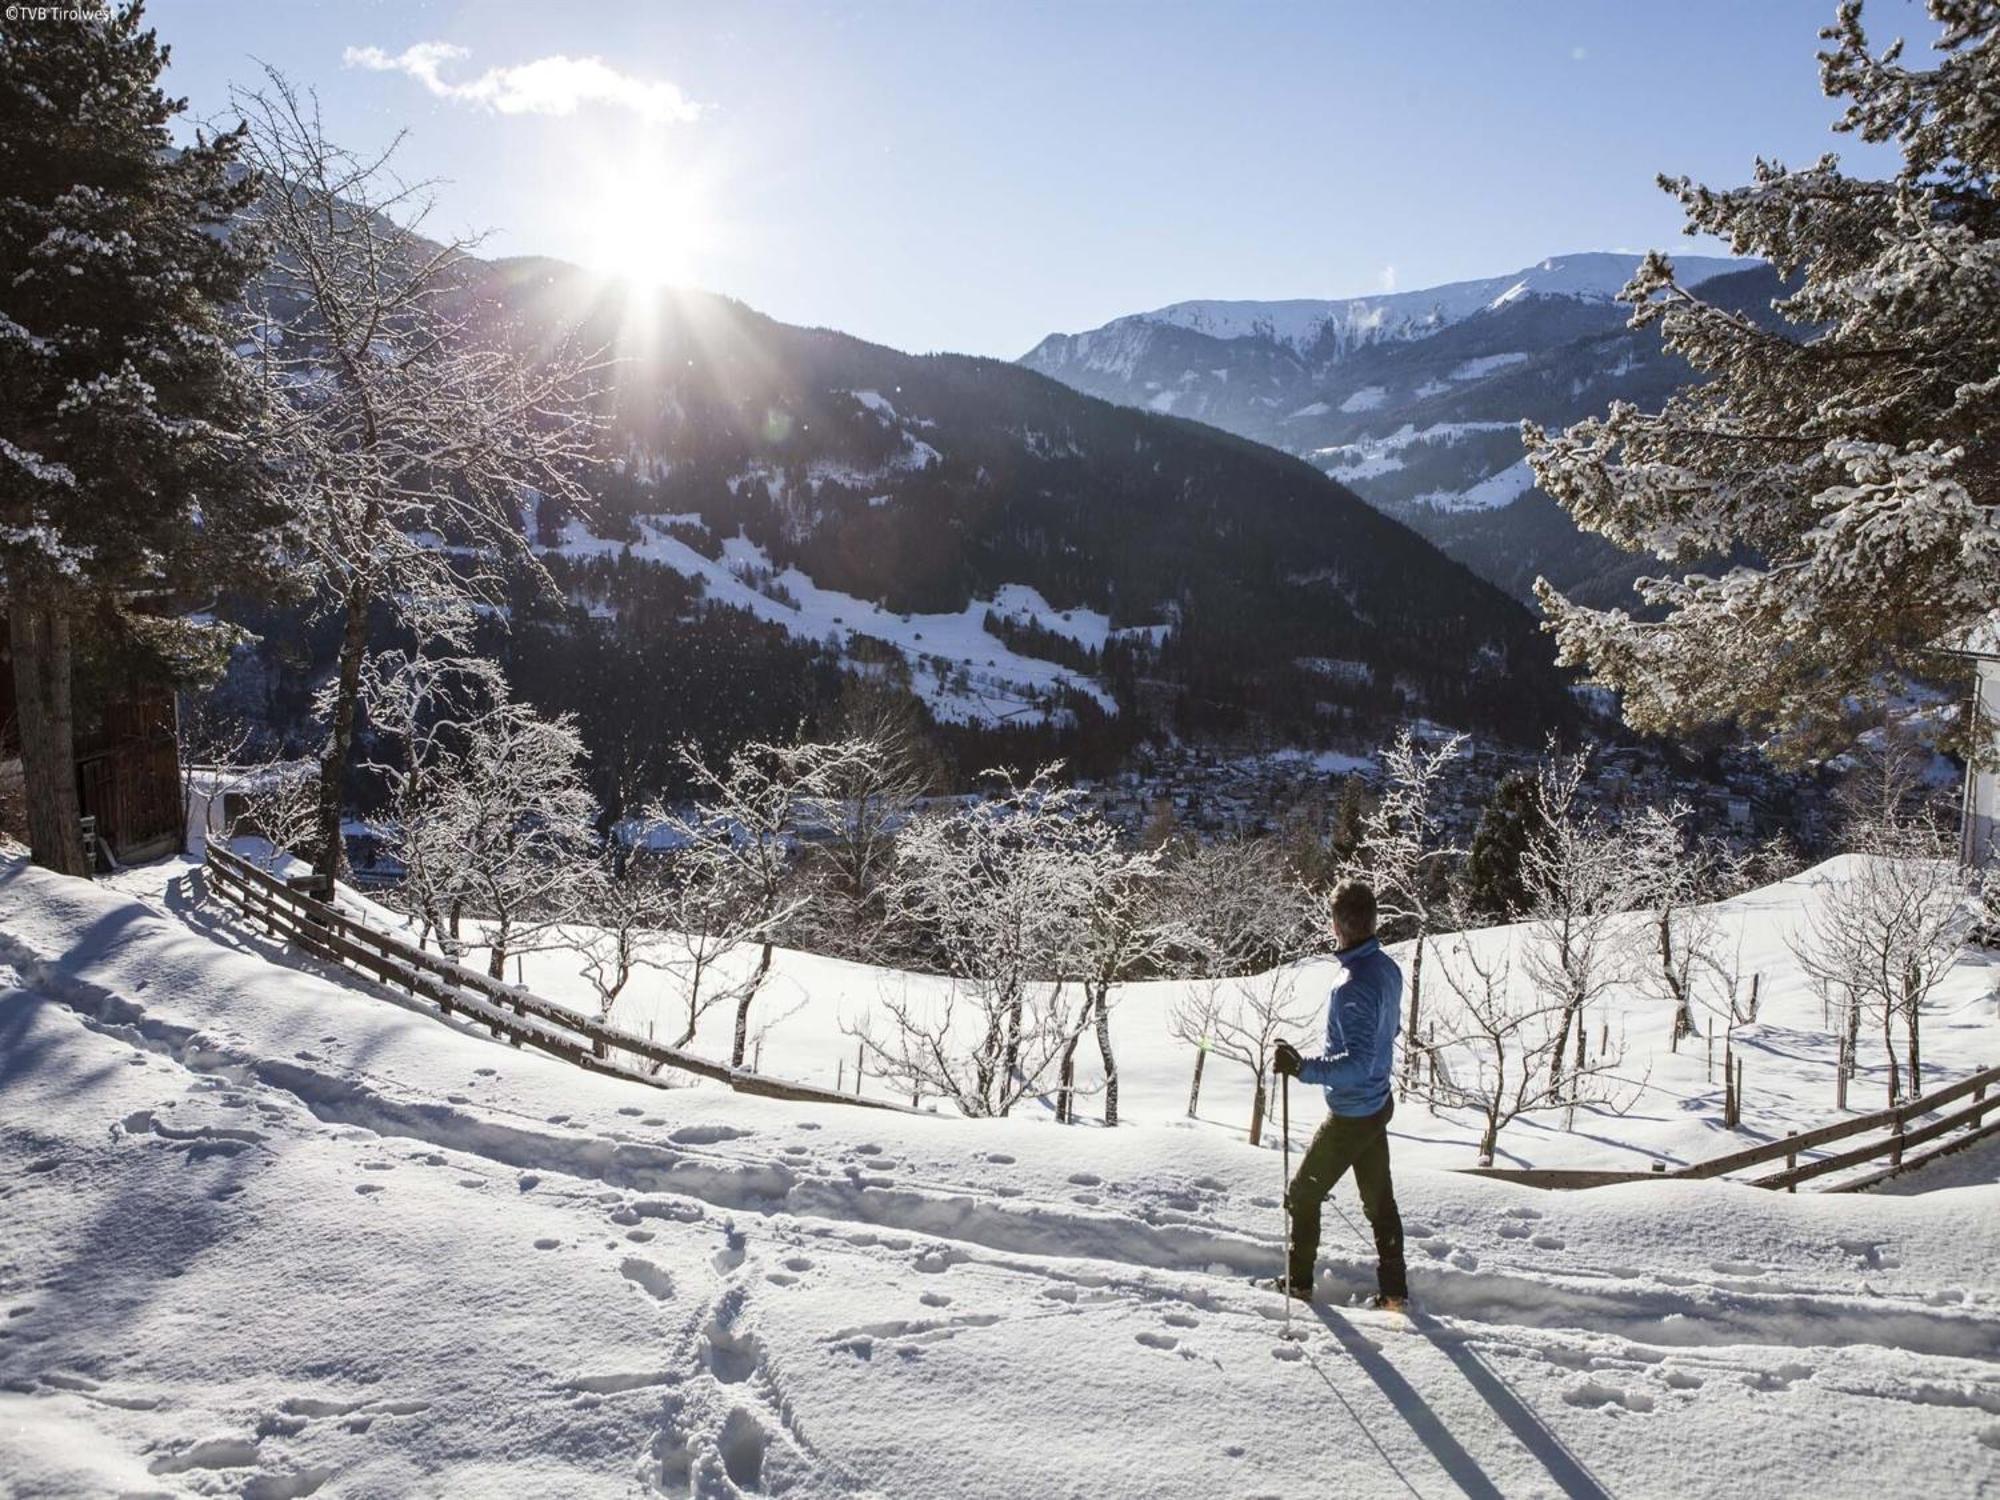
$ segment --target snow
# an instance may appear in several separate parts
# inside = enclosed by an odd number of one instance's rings
[[[701,581],[708,600],[741,608],[807,642],[862,636],[896,647],[910,663],[912,686],[940,719],[972,723],[1017,722],[1047,718],[1043,700],[1060,687],[1083,692],[1112,714],[1118,711],[1115,698],[1088,676],[1058,664],[1012,651],[983,627],[986,613],[1029,613],[1041,623],[1085,644],[1101,645],[1107,618],[1076,610],[1067,623],[1031,587],[1004,585],[991,600],[974,600],[958,613],[901,615],[860,597],[821,587],[795,566],[775,571],[766,552],[740,534],[723,541],[721,560],[711,559],[661,528],[656,517],[636,516],[642,540],[635,544],[597,538],[574,517],[566,522],[561,541],[552,550],[573,557],[632,555]],[[746,576],[769,577],[786,598],[775,598],[744,580]],[[939,657],[966,682],[940,681],[933,667]]]
[[[1500,508],[1513,503],[1534,488],[1535,479],[1524,457],[1463,491],[1435,490],[1416,496],[1413,503],[1428,506],[1441,511],[1469,511]]]
[[[1375,478],[1406,467],[1405,450],[1415,444],[1456,444],[1472,433],[1517,429],[1517,423],[1497,421],[1469,421],[1432,424],[1420,430],[1407,422],[1388,435],[1361,438],[1354,442],[1313,449],[1310,455],[1329,475],[1345,481]]]
[[[580,1072],[283,953],[204,897],[198,868],[167,861],[95,886],[0,862],[0,1409],[0,1470],[22,1493],[381,1493],[1210,1496],[1215,1494],[1970,1495],[2000,1480],[1999,1152],[1955,1158],[1948,1185],[1916,1196],[1782,1196],[1727,1183],[1657,1182],[1558,1195],[1461,1175],[1419,1106],[1396,1118],[1397,1176],[1421,1313],[1409,1323],[1344,1306],[1373,1282],[1350,1185],[1328,1211],[1318,1306],[1295,1315],[1303,1342],[1280,1341],[1276,1300],[1242,1284],[1279,1257],[1279,1152],[1240,1140],[1242,1088],[1212,1067],[1200,1123],[1183,1121],[1186,1056],[1158,1050],[1148,986],[1115,1013],[1135,1124],[1115,1130],[794,1105],[704,1086],[661,1089]],[[1782,932],[1836,865],[1726,906],[1767,982],[1765,1034],[1749,1041],[1747,1136],[1794,1118],[1778,1080],[1826,1070],[1807,1033],[1817,1008],[1781,970]],[[1711,1091],[1655,1069],[1671,1097],[1630,1117],[1523,1137],[1547,1159],[1718,1146]],[[784,954],[812,1005],[772,1035],[776,1073],[831,1050],[820,1012],[865,1001],[880,972]],[[1969,960],[1933,1037],[1943,1078],[1996,1040],[1989,975]],[[1301,1140],[1319,1108],[1295,1098]]]
[[[1344,413],[1351,414],[1374,410],[1382,406],[1386,398],[1386,388],[1378,385],[1372,385],[1355,390],[1340,403],[1339,410]]]
[[[1189,300],[1116,321],[1073,340],[1077,362],[1109,370],[1095,344],[1108,346],[1129,376],[1137,350],[1122,335],[1130,326],[1151,324],[1182,327],[1223,340],[1259,338],[1305,354],[1331,334],[1341,352],[1388,339],[1422,336],[1525,296],[1556,296],[1608,302],[1627,284],[1642,258],[1636,254],[1600,252],[1552,257],[1515,273],[1403,292],[1335,300],[1299,299],[1275,301]],[[1713,277],[1747,269],[1758,261],[1717,257],[1677,256],[1674,261],[1681,285],[1692,288]]]
[[[1448,374],[1447,379],[1453,382],[1462,382],[1482,378],[1499,370],[1525,362],[1530,357],[1524,352],[1510,352],[1477,357],[1460,363]]]

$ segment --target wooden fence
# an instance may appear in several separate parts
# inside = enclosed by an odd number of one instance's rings
[[[1989,1068],[1957,1082],[1894,1106],[1674,1169],[1657,1163],[1652,1171],[1480,1168],[1471,1172],[1551,1189],[1578,1189],[1629,1181],[1715,1178],[1782,1160],[1781,1170],[1746,1179],[1751,1186],[1796,1191],[1798,1184],[1838,1171],[1883,1160],[1880,1168],[1829,1186],[1826,1192],[1860,1191],[2000,1133],[2000,1117],[1986,1122],[1988,1112],[2000,1113],[2000,1093],[1989,1099],[1988,1092],[2000,1087],[2000,1068]],[[1860,1135],[1871,1137],[1854,1146],[1801,1163],[1801,1154]],[[1934,1119],[1923,1119],[1949,1105],[1958,1105]]]
[[[434,1003],[442,1015],[462,1014],[516,1045],[529,1045],[588,1069],[659,1087],[669,1086],[653,1070],[666,1067],[722,1082],[737,1092],[803,1102],[834,1104],[910,1113],[908,1106],[811,1085],[772,1078],[625,1032],[459,962],[425,950],[401,936],[373,926],[319,898],[310,879],[289,881],[273,876],[212,841],[207,845],[206,868],[216,891],[266,930],[323,960],[356,969],[377,980]],[[634,1067],[615,1056],[621,1053],[644,1060],[652,1069]]]

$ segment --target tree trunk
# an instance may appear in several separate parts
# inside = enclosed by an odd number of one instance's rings
[[[29,840],[34,862],[61,875],[88,877],[91,868],[81,835],[71,692],[73,657],[69,617],[49,593],[23,590],[12,599],[9,620],[17,705],[17,725],[22,752]]]
[[[1574,1045],[1574,1064],[1570,1081],[1570,1099],[1573,1104],[1580,1094],[1581,1080],[1587,1065],[1586,1051],[1587,1027],[1580,1009],[1576,1019]]]
[[[1907,1072],[1910,1096],[1914,1098],[1922,1095],[1921,1071],[1919,996],[1921,977],[1914,967],[1905,977],[1902,1009],[1907,1042]]]
[[[1260,1069],[1257,1073],[1249,1135],[1250,1144],[1254,1146],[1261,1144],[1261,1136],[1266,1108],[1266,1085],[1264,1072]]]
[[[1489,1114],[1484,1127],[1478,1151],[1478,1165],[1485,1168],[1491,1168],[1494,1164],[1497,1148],[1498,1120]]]
[[[1196,1060],[1193,1071],[1187,1112],[1188,1118],[1193,1119],[1197,1117],[1198,1102],[1207,1052],[1206,1046],[1198,1046]]]
[[[730,1066],[738,1068],[743,1067],[748,1043],[748,1025],[751,1006],[771,966],[774,945],[767,941],[761,947],[758,965],[738,1004]]]
[[[1901,1100],[1901,1088],[1897,1054],[1893,1034],[1893,1018],[1885,1006],[1883,1037],[1887,1062],[1887,1078],[1888,1104],[1893,1107]]]
[[[1112,1046],[1108,1017],[1108,999],[1105,989],[1100,989],[1096,997],[1095,1010],[1095,1029],[1101,1055],[1105,1084],[1105,1098],[1103,1121],[1108,1128],[1118,1125],[1118,1072]]]
[[[1572,1025],[1575,1019],[1577,1007],[1575,1001],[1565,1000],[1555,1044],[1551,1052],[1550,1081],[1550,1092],[1553,1097],[1560,1091],[1564,1054],[1569,1042]]]
[[[1416,1081],[1419,1055],[1418,1030],[1421,990],[1421,978],[1425,941],[1425,930],[1420,928],[1416,938],[1410,970],[1409,998],[1405,1042],[1404,1072],[1401,1096],[1407,1098],[1409,1090]]]
[[[1064,1049],[1060,1069],[1056,1109],[1056,1122],[1061,1123],[1072,1123],[1074,1116],[1074,1085],[1075,1055],[1081,1036],[1080,1032],[1070,1036]]]
[[[345,603],[345,620],[338,660],[337,687],[328,746],[322,758],[317,824],[318,847],[313,853],[314,873],[329,881],[337,877],[344,862],[341,829],[344,784],[352,748],[360,687],[360,676],[365,657],[368,594],[358,582],[350,586]]]

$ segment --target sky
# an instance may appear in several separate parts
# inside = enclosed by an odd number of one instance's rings
[[[1169,0],[872,0],[868,3],[491,0],[153,0],[147,14],[173,52],[167,83],[201,119],[229,119],[230,92],[270,65],[318,94],[328,135],[361,151],[407,133],[395,159],[405,178],[438,180],[432,231],[484,233],[483,254],[547,254],[660,282],[727,293],[787,322],[831,327],[912,352],[948,350],[1015,358],[1044,337],[1188,298],[1343,297],[1505,273],[1554,254],[1600,249],[1691,249],[1659,171],[1724,186],[1746,181],[1759,154],[1798,164],[1835,149],[1854,166],[1880,171],[1887,153],[1829,131],[1838,109],[1820,93],[1814,52],[1835,0],[1676,0],[1671,8],[1581,0],[1321,0],[1310,4]],[[1926,40],[1933,30],[1914,0],[1869,0],[1871,31]]]

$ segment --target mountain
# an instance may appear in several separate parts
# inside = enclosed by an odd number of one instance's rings
[[[1533,487],[1517,434],[1523,417],[1558,426],[1626,399],[1649,405],[1691,377],[1687,366],[1661,349],[1656,331],[1628,329],[1629,308],[1614,299],[1637,264],[1634,256],[1601,253],[1556,257],[1509,275],[1378,297],[1302,302],[1186,302],[1120,319],[1090,332],[1047,337],[1020,362],[1082,391],[1130,406],[1191,417],[1298,455],[1518,597],[1526,598],[1538,572],[1593,602],[1622,602],[1645,563],[1575,531],[1559,508]],[[1779,288],[1774,272],[1754,261],[1689,257],[1675,261],[1682,283],[1724,303],[1761,314]]]

